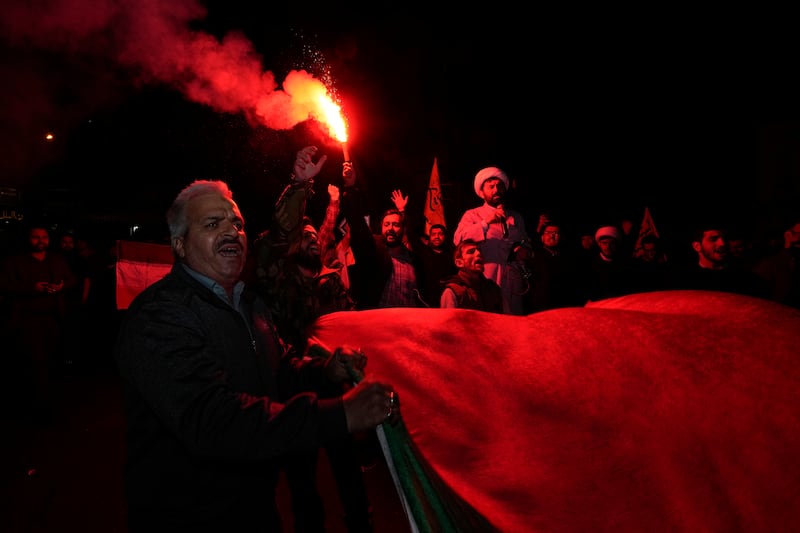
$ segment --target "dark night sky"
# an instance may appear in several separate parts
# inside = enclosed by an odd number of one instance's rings
[[[261,70],[272,72],[279,84],[289,71],[303,68],[322,80],[327,68],[350,124],[351,155],[374,193],[376,213],[388,207],[390,190],[400,187],[420,209],[434,157],[438,159],[448,223],[454,226],[462,210],[478,204],[470,183],[476,171],[487,165],[501,166],[518,183],[512,199],[531,223],[543,208],[577,224],[601,225],[624,215],[638,218],[647,204],[663,231],[702,210],[748,212],[750,217],[789,210],[800,200],[797,110],[797,38],[774,22],[759,22],[743,12],[734,20],[676,13],[554,13],[501,10],[433,16],[410,8],[376,4],[372,13],[331,4],[305,15],[299,8],[253,7],[251,2],[208,1],[206,15],[188,16],[194,0],[167,3],[52,1],[46,16],[31,11],[22,0],[13,0],[0,21],[0,73],[2,77],[0,141],[6,153],[0,160],[0,186],[20,188],[31,198],[50,188],[81,200],[81,212],[160,221],[167,204],[180,188],[195,178],[221,178],[231,183],[252,229],[262,226],[299,147],[317,143],[331,157],[317,181],[336,181],[340,172],[340,147],[307,121],[285,131],[252,124],[243,114],[192,101],[173,79],[153,74],[150,64],[180,48],[165,39],[132,60],[135,43],[151,43],[158,35],[151,21],[168,13],[176,36],[205,35],[219,39],[238,31],[258,55]],[[50,129],[58,135],[55,143],[43,143],[40,136]],[[317,195],[312,210],[324,206],[324,193]],[[155,13],[146,26],[133,20]]]

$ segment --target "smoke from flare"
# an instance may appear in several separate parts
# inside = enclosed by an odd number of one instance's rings
[[[239,32],[228,33],[221,40],[210,34],[190,29],[189,24],[206,17],[206,9],[194,0],[178,0],[167,2],[159,0],[54,0],[31,3],[24,0],[13,0],[6,3],[0,19],[0,31],[12,45],[23,45],[111,61],[135,74],[137,83],[163,83],[175,88],[188,99],[227,113],[241,113],[252,123],[279,130],[288,129],[312,117],[330,126],[321,102],[330,98],[324,84],[304,70],[291,71],[280,86],[272,72],[263,70],[261,57],[247,38]],[[340,138],[335,130],[331,130],[332,136]]]

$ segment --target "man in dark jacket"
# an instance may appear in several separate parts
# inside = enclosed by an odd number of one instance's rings
[[[438,307],[443,289],[442,280],[456,274],[458,269],[454,266],[453,255],[454,247],[451,240],[447,238],[447,231],[445,226],[441,224],[434,224],[430,227],[428,243],[420,245],[416,249],[419,258],[421,279],[419,284],[422,298],[428,307]]]
[[[415,239],[406,239],[406,221],[404,212],[397,208],[386,210],[381,217],[381,231],[379,235],[373,234],[363,215],[367,202],[357,184],[356,174],[352,162],[345,161],[343,165],[343,176],[344,186],[341,197],[341,208],[350,228],[351,238],[350,243],[355,260],[355,267],[351,274],[351,289],[358,309],[368,309],[398,307],[422,307],[423,303],[420,297],[419,284],[421,267],[415,249]],[[393,195],[401,195],[398,190]]]
[[[129,307],[115,347],[115,356],[122,379],[128,427],[125,481],[130,532],[179,531],[281,531],[275,498],[279,462],[284,454],[345,439],[349,433],[369,430],[384,422],[397,423],[400,411],[390,396],[392,387],[368,377],[342,396],[323,400],[312,392],[290,396],[293,390],[315,390],[327,382],[349,381],[348,365],[361,370],[367,362],[363,354],[342,346],[320,364],[301,364],[301,359],[290,357],[275,330],[263,301],[247,290],[240,279],[248,250],[243,218],[225,182],[196,180],[178,195],[167,214],[175,265],[169,274],[142,292]],[[281,404],[276,398],[290,398]]]
[[[332,240],[335,214],[326,212],[326,220],[319,232],[305,214],[307,201],[313,194],[314,179],[328,158],[323,153],[316,162],[317,146],[306,146],[298,152],[290,182],[283,190],[275,206],[269,229],[259,235],[253,244],[255,259],[255,277],[253,288],[267,302],[279,336],[298,350],[298,356],[304,356],[308,341],[306,330],[317,319],[328,312],[352,310],[354,305],[337,270],[324,272],[321,256],[320,235],[329,235],[326,240]],[[373,531],[371,507],[363,477],[360,459],[353,441],[340,441],[327,446],[326,450],[344,513],[344,521],[350,533],[368,533]],[[317,449],[290,454],[286,459],[285,476],[290,490],[295,532],[324,531],[325,512],[323,499],[317,487]],[[314,391],[323,396],[340,395],[348,386],[326,384],[328,388]]]

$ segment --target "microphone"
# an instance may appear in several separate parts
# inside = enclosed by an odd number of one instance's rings
[[[500,221],[500,222],[502,229],[502,233],[503,237],[507,237],[509,232],[508,227],[505,216],[503,216]],[[503,205],[501,204],[497,206],[499,209],[503,209]]]

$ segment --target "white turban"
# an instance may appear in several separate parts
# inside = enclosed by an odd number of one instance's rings
[[[496,167],[485,167],[476,174],[474,182],[474,189],[479,198],[481,195],[481,189],[485,181],[491,178],[498,178],[503,181],[507,190],[509,186],[509,180],[506,174],[500,169]]]
[[[619,241],[621,239],[621,235],[619,229],[613,226],[605,226],[598,229],[595,234],[595,240],[599,241],[600,238],[604,237],[608,237],[613,238]]]

